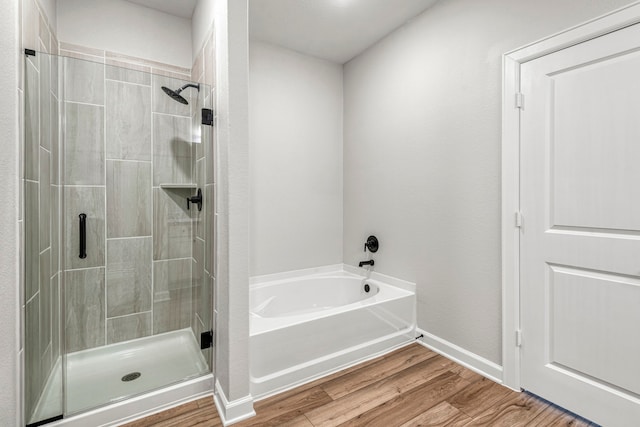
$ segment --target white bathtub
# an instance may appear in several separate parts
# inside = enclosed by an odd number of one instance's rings
[[[250,348],[251,392],[254,398],[262,398],[333,372],[358,362],[389,351],[413,340],[415,327],[415,285],[402,281],[373,273],[371,279],[344,271],[326,272],[318,269],[322,272],[264,276],[267,280],[253,280],[250,292]],[[370,291],[364,291],[367,284]]]

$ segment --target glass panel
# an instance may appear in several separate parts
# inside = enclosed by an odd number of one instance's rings
[[[199,218],[206,210],[198,211],[197,191],[206,192],[197,180],[197,134],[194,119],[200,112],[199,93],[210,93],[210,89],[184,80],[72,58],[61,58],[63,87],[60,112],[63,118],[63,208],[65,356],[64,373],[66,396],[65,416],[140,394],[210,372],[210,362],[200,349],[200,333],[210,327],[211,298],[202,298],[205,235],[197,237]]]
[[[24,121],[23,175],[24,193],[24,228],[25,308],[24,350],[25,354],[25,419],[28,425],[59,416],[63,413],[62,392],[62,377],[60,352],[60,281],[61,271],[59,259],[60,247],[60,192],[58,171],[59,149],[58,84],[55,71],[58,65],[58,58],[38,52],[33,56],[25,56]]]
[[[25,120],[23,157],[25,260],[25,410],[27,423],[34,423],[63,415],[68,416],[211,372],[212,348],[200,350],[201,335],[212,329],[214,199],[212,126],[202,125],[202,108],[211,108],[212,88],[178,79],[78,59],[39,54],[25,58]],[[196,195],[202,194],[201,210]]]

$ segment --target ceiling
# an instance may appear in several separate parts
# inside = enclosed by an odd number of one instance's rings
[[[191,19],[197,2],[197,0],[126,0],[132,3],[134,3],[172,15],[184,18]]]
[[[307,54],[340,63],[344,63],[356,56],[391,32],[434,4],[438,0],[250,0],[250,35],[252,39],[268,42]]]

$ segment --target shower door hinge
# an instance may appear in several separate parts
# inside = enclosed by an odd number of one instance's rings
[[[202,111],[202,124],[204,125],[213,126],[213,109],[203,108]]]
[[[211,330],[204,332],[201,333],[200,342],[200,348],[202,349],[206,349],[212,346],[213,342],[213,332],[214,331]]]
[[[523,218],[521,213],[520,211],[516,211],[515,214],[515,227],[520,228],[522,227]]]
[[[522,333],[520,329],[519,329],[515,331],[515,343],[517,347],[521,347],[522,345]]]
[[[523,109],[524,107],[524,95],[521,93],[519,92],[515,94],[515,107],[519,109]]]

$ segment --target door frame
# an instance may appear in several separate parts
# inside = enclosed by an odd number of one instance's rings
[[[517,391],[521,389],[520,371],[521,367],[520,348],[517,342],[517,331],[521,329],[520,318],[520,227],[516,224],[520,207],[520,110],[519,104],[526,110],[526,93],[523,99],[517,96],[520,89],[520,66],[524,63],[640,22],[640,1],[631,4],[584,23],[503,54],[502,99],[502,216],[501,222],[502,264],[502,336],[503,384]],[[521,224],[526,226],[526,217]]]

